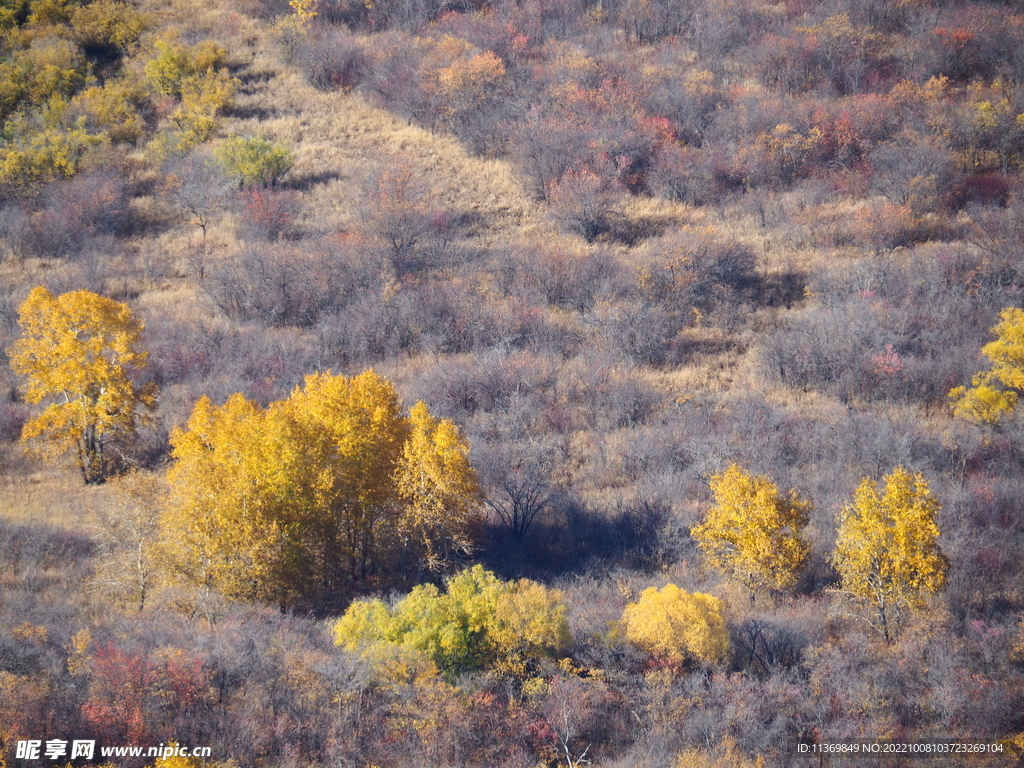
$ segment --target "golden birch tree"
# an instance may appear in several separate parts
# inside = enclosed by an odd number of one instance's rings
[[[329,590],[339,583],[362,581],[382,563],[396,542],[391,540],[400,520],[400,505],[394,477],[409,431],[408,420],[402,413],[402,403],[392,384],[371,370],[350,378],[326,373],[307,376],[304,389],[297,389],[280,407],[287,412],[293,434],[289,443],[286,463],[301,487],[289,503],[296,514],[294,521],[305,544],[304,563],[320,563],[316,577],[321,579],[320,590]]]
[[[855,492],[853,500],[840,511],[838,535],[832,561],[841,578],[841,589],[849,596],[870,606],[873,613],[872,622],[890,642],[902,613],[907,609],[921,605],[926,595],[944,588],[949,563],[939,544],[940,531],[937,522],[940,506],[920,473],[914,475],[899,465],[884,480],[884,491],[874,481],[866,477]]]
[[[710,481],[714,502],[703,523],[694,526],[690,532],[700,548],[708,564],[755,591],[765,587],[776,590],[792,588],[809,560],[809,546],[802,533],[808,522],[809,502],[802,499],[792,490],[785,495],[766,477],[752,475],[734,464],[723,472],[713,476]]]
[[[45,458],[51,460],[68,453],[73,453],[86,484],[102,483],[116,467],[110,454],[133,440],[143,411],[155,408],[156,385],[136,386],[131,375],[147,366],[148,354],[140,348],[144,326],[127,305],[82,289],[54,297],[46,288],[36,287],[18,310],[22,337],[7,350],[13,371],[27,378],[23,397],[30,403],[48,402],[43,412],[25,424],[21,437]]]
[[[267,487],[275,481],[276,462],[267,459],[268,447],[278,441],[269,433],[266,414],[260,406],[236,393],[218,408],[205,396],[198,401],[184,429],[175,429],[171,436],[173,463],[168,476],[171,491],[161,517],[163,552],[173,571],[190,584],[233,597],[271,599],[280,598],[281,586],[277,581],[281,562],[280,547],[284,539],[281,523],[272,507],[273,498]]]
[[[1003,389],[1007,387],[1016,390],[1024,389],[1024,310],[1017,308],[1006,308],[1000,312],[1000,322],[991,329],[998,338],[982,347],[981,353],[992,362],[989,370],[975,374],[970,388],[961,386],[951,390],[949,396],[953,403],[954,412],[961,417],[981,423],[996,424],[1005,416],[1014,410],[1017,404],[1018,392]]]
[[[425,403],[419,402],[410,410],[409,419],[411,430],[403,449],[396,476],[399,494],[405,503],[401,523],[402,530],[423,548],[426,565],[432,570],[441,570],[449,565],[454,556],[470,554],[479,535],[481,494],[477,477],[469,459],[469,444],[453,421],[434,419]]]

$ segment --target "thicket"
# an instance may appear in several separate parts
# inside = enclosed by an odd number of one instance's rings
[[[105,157],[152,138],[154,152],[184,149],[211,138],[220,124],[219,114],[229,105],[236,83],[225,70],[225,50],[209,40],[190,45],[180,42],[175,28],[161,29],[162,36],[154,36],[155,16],[117,0],[98,0],[92,3],[54,3],[33,0],[8,9],[1,28],[5,55],[0,66],[0,183],[5,198],[30,197],[40,183],[74,176],[82,169],[104,165]],[[160,103],[166,97],[174,100],[169,104]]]
[[[434,130],[451,131],[476,152],[512,159],[534,194],[550,203],[555,220],[590,240],[615,230],[616,209],[625,195],[650,194],[700,204],[738,190],[781,190],[809,179],[832,178],[851,191],[871,192],[891,207],[873,235],[885,247],[947,237],[943,215],[975,202],[1005,202],[1010,172],[1020,166],[1022,145],[1019,47],[1024,30],[1019,14],[997,5],[900,5],[899,13],[882,13],[871,2],[808,7],[725,0],[708,4],[624,3],[618,10],[557,2],[544,7],[497,2],[461,11],[421,4],[416,20],[340,2],[324,8],[294,54],[319,88],[355,88]],[[728,86],[735,70],[753,76],[743,86]]]
[[[1016,762],[1023,728],[1020,474],[1024,461],[1018,394],[1024,141],[1024,19],[1011,3],[560,0],[546,3],[322,0],[314,5],[251,0],[224,11],[220,29],[168,29],[143,10],[104,0],[82,6],[22,5],[3,15],[0,350],[19,338],[18,308],[37,285],[56,296],[83,288],[129,306],[142,321],[149,364],[138,383],[160,385],[158,408],[119,464],[140,471],[90,490],[93,509],[63,509],[68,526],[2,519],[4,601],[0,601],[0,740],[90,733],[109,743],[207,742],[242,765],[704,765],[787,765],[793,737],[1005,740],[1000,765]],[[417,152],[411,129],[350,174],[317,164],[327,146],[302,141],[317,128],[297,100],[261,104],[258,94],[282,78],[276,55],[301,68],[327,105],[375,104],[440,136],[513,173],[526,204],[467,206],[449,154]],[[305,382],[372,367],[393,384],[382,396],[395,439],[348,455],[383,461],[338,475],[335,454],[357,420],[325,420]],[[13,358],[0,371],[0,480],[13,497],[55,487],[55,470],[28,462],[14,445],[36,413]],[[151,548],[161,526],[187,545]],[[203,512],[228,522],[189,530]],[[451,578],[470,557],[483,564]],[[428,403],[403,414],[397,401]]]
[[[264,409],[236,393],[218,408],[205,397],[198,401],[184,429],[175,429],[171,436],[173,465],[168,476],[171,491],[161,517],[160,557],[187,583],[234,598],[266,600],[284,606],[320,610],[334,606],[371,581],[379,588],[400,583],[412,573],[443,570],[475,550],[480,526],[477,476],[468,460],[469,447],[451,420],[436,420],[421,401],[406,416],[392,384],[369,370],[352,378],[313,373],[289,397]]]

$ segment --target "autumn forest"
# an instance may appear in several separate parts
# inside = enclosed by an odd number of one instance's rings
[[[928,745],[931,766],[1017,766],[1024,758],[1024,332],[1024,12],[997,0],[0,0],[0,766],[62,765],[137,768],[649,768],[750,768],[864,764],[847,751],[801,755],[799,745]],[[176,745],[168,758],[104,749]],[[878,767],[913,763],[893,754],[871,758]],[[94,741],[89,757],[67,745]]]

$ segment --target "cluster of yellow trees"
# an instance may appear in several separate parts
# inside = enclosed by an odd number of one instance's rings
[[[446,674],[492,667],[522,677],[536,660],[563,652],[572,640],[563,593],[529,580],[503,581],[478,565],[449,579],[443,592],[433,585],[421,585],[390,607],[380,600],[356,600],[334,626],[335,644],[367,657],[385,674],[401,674],[417,668]],[[660,589],[653,587],[645,590],[637,601],[627,604],[620,623],[624,638],[638,648],[669,664],[724,662],[730,649],[724,602],[711,595],[687,592],[671,583]]]
[[[530,661],[559,652],[571,640],[562,593],[530,581],[504,582],[478,566],[449,579],[445,593],[432,585],[421,586],[390,607],[380,600],[354,601],[334,626],[336,644],[364,655],[389,674],[407,674],[413,669],[450,673],[496,666],[522,674]],[[923,478],[899,467],[886,477],[884,490],[867,478],[841,513],[836,547],[831,559],[840,576],[843,594],[870,606],[868,619],[890,641],[902,613],[944,586],[948,563],[938,544],[937,505]],[[752,476],[734,465],[712,479],[715,501],[704,522],[690,530],[711,565],[755,590],[792,588],[807,563],[810,548],[802,536],[810,504],[791,492],[783,496],[767,478]],[[619,625],[623,637],[634,646],[669,664],[723,663],[731,650],[724,602],[714,595],[688,592],[670,583],[661,588],[651,587],[626,606]]]
[[[205,396],[197,403],[185,429],[175,430],[171,438],[174,464],[169,474],[171,494],[162,525],[166,550],[174,567],[186,580],[231,596],[293,604],[311,600],[318,605],[379,574],[385,566],[401,571],[412,561],[439,570],[454,556],[472,549],[479,515],[478,487],[465,440],[451,421],[437,421],[421,402],[405,415],[393,386],[371,370],[351,378],[325,373],[308,376],[304,387],[265,409],[237,394],[217,408]]]
[[[930,492],[924,477],[897,466],[884,480],[884,490],[871,478],[865,478],[839,515],[836,545],[830,559],[840,578],[842,594],[871,608],[871,621],[889,641],[903,611],[922,603],[926,595],[944,588],[948,562],[939,545],[940,531],[937,522],[939,503]],[[792,588],[808,563],[810,548],[803,535],[811,504],[792,491],[783,495],[767,477],[753,476],[735,465],[710,480],[715,500],[704,521],[690,530],[710,565],[752,589],[752,595],[762,588],[777,590]]]

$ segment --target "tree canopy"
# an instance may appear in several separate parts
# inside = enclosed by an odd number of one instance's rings
[[[944,588],[949,563],[938,542],[940,534],[937,519],[940,506],[921,473],[914,475],[899,465],[884,479],[885,489],[880,491],[875,481],[865,478],[856,491],[853,500],[840,511],[838,535],[832,561],[840,576],[843,590],[852,597],[870,605],[874,612],[874,619],[887,641],[893,637],[895,624],[904,610],[921,604],[925,595]]]
[[[729,637],[725,619],[723,601],[709,594],[688,592],[670,583],[659,589],[652,587],[645,589],[638,601],[627,605],[622,616],[626,637],[631,643],[655,656],[678,663],[688,660],[703,662],[719,662],[725,660],[729,647]]]
[[[409,411],[409,435],[404,445],[396,476],[397,490],[404,503],[404,513],[400,522],[403,532],[422,549],[422,555],[430,570],[441,570],[449,564],[454,556],[470,551],[478,533],[480,489],[476,474],[469,461],[469,446],[456,425],[449,420],[439,420],[433,417],[425,403],[419,402]]]
[[[516,664],[564,648],[570,637],[562,593],[526,579],[506,582],[478,565],[451,577],[444,592],[431,584],[418,586],[390,609],[381,600],[356,601],[334,625],[335,644],[352,651],[359,651],[373,658],[404,651],[424,655],[441,671],[449,674],[476,669],[495,663]]]
[[[690,532],[710,565],[754,590],[767,586],[772,589],[791,588],[806,565],[809,555],[809,546],[801,532],[807,526],[810,503],[799,498],[793,490],[784,496],[767,477],[752,475],[733,464],[727,470],[712,477],[710,483],[714,496],[714,502],[703,523],[693,527]]]
[[[12,370],[26,378],[24,397],[30,403],[49,401],[43,412],[25,424],[21,439],[34,442],[42,456],[51,459],[73,452],[86,483],[102,483],[116,467],[110,450],[122,448],[134,438],[143,411],[155,407],[156,385],[136,385],[131,376],[147,366],[148,354],[140,348],[144,326],[127,305],[82,289],[54,297],[45,287],[34,288],[18,310],[22,337],[8,349]]]
[[[169,474],[171,496],[163,517],[166,548],[178,572],[190,581],[236,597],[267,599],[286,604],[322,605],[338,599],[355,585],[382,578],[386,565],[393,574],[417,568],[421,558],[440,569],[444,555],[471,549],[477,520],[478,490],[466,442],[452,422],[434,419],[425,405],[414,406],[412,417],[406,416],[392,384],[371,370],[351,378],[327,373],[310,375],[288,398],[264,408],[236,394],[219,408],[206,397],[198,401],[186,428],[172,433],[174,465]]]
[[[991,361],[991,370],[977,373],[973,378],[971,387],[956,387],[949,394],[956,414],[970,420],[991,424],[996,424],[1017,406],[1018,393],[1001,388],[1024,389],[1024,310],[1010,307],[1000,311],[1000,322],[991,329],[997,338],[983,347],[981,353]]]

